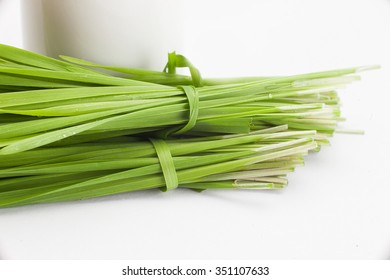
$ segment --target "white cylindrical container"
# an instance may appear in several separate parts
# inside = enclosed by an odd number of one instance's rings
[[[181,17],[181,0],[23,0],[22,4],[23,10],[24,44],[26,49],[43,53],[53,57],[63,54],[93,61],[99,63],[128,67],[147,68],[161,71],[167,59],[167,52],[181,51],[182,43],[181,34],[182,30]]]

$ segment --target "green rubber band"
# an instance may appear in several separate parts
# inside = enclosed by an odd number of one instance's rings
[[[175,134],[182,134],[192,129],[196,124],[199,112],[199,97],[197,89],[193,86],[178,86],[178,88],[182,89],[186,95],[188,100],[189,110],[189,116],[188,121],[185,126],[179,129],[176,127],[165,129],[160,131],[155,135],[159,138],[165,139],[169,137],[170,135]]]
[[[187,96],[189,108],[189,118],[187,124],[179,130],[174,133],[176,134],[181,134],[193,128],[196,124],[199,112],[199,97],[197,89],[193,86],[180,86],[177,88],[181,88]]]
[[[191,76],[193,84],[196,87],[201,87],[203,83],[202,78],[200,72],[185,56],[173,52],[168,54],[168,61],[163,71],[169,74],[176,74],[176,68],[188,68],[190,71]]]
[[[166,187],[162,188],[162,191],[167,191],[172,190],[178,187],[178,179],[174,163],[169,147],[165,141],[161,139],[157,139],[149,138],[150,141],[154,147],[158,157],[164,178]]]

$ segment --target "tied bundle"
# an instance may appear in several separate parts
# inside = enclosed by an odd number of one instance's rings
[[[5,45],[0,46],[0,207],[81,199],[152,188],[169,190],[181,187],[198,190],[212,189],[281,188],[288,184],[285,175],[303,162],[303,157],[310,151],[318,151],[336,131],[338,122],[342,120],[337,89],[359,79],[358,72],[377,67],[361,67],[283,77],[253,77],[222,79],[203,79],[198,71],[185,56],[170,53],[164,72],[101,65],[79,59],[64,56],[59,60]],[[188,67],[192,76],[176,74],[177,67]],[[122,77],[109,75],[106,70],[120,72]]]

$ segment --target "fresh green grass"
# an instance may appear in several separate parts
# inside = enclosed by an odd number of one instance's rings
[[[311,151],[318,151],[338,129],[338,123],[344,120],[341,114],[337,90],[360,79],[359,72],[377,67],[358,67],[290,76],[211,79],[202,77],[199,70],[183,55],[169,53],[167,65],[163,72],[101,65],[80,59],[64,56],[60,60],[0,44],[0,207],[7,207],[41,203],[83,199],[132,191],[156,188],[166,191],[179,187],[197,190],[214,189],[278,189],[287,185],[286,175],[304,162],[304,156]],[[176,74],[177,67],[189,67],[191,76]],[[119,73],[121,77],[108,74],[106,70]]]
[[[283,188],[287,183],[285,176],[297,166],[303,164],[303,156],[318,146],[313,137],[316,131],[294,132],[286,130],[286,126],[281,126],[278,132],[260,131],[247,135],[239,135],[192,138],[188,139],[158,140],[163,147],[156,148],[156,140],[150,141],[138,138],[121,137],[75,145],[40,148],[15,154],[0,156],[0,207],[7,207],[38,203],[84,199],[99,196],[153,188],[160,188],[164,190],[180,187],[202,190],[212,188],[231,189],[252,188],[264,189]],[[165,152],[171,157],[172,166],[163,172]]]

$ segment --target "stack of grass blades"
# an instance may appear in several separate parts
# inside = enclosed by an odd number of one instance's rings
[[[2,156],[0,176],[0,206],[2,207],[88,198],[145,189],[158,188],[169,190],[179,186],[196,190],[244,188],[259,189],[282,188],[287,182],[284,175],[294,170],[295,166],[303,164],[303,156],[316,147],[317,143],[312,139],[316,131],[287,131],[287,126],[280,126],[243,135],[219,136],[169,140],[153,139],[148,140],[125,136],[73,145],[40,148],[16,154]]]
[[[344,120],[340,115],[339,100],[336,90],[358,79],[357,72],[377,67],[361,67],[283,77],[250,77],[226,79],[203,79],[198,70],[184,57],[171,52],[164,72],[101,65],[75,58],[65,56],[58,60],[5,45],[0,46],[0,207],[80,199],[151,188],[173,189],[177,186],[201,190],[212,188],[282,188],[287,182],[284,176],[296,166],[303,163],[303,156],[310,151],[319,149],[337,129],[337,122]],[[176,67],[188,67],[192,76],[176,74]],[[121,73],[122,77],[114,76],[112,71]]]

